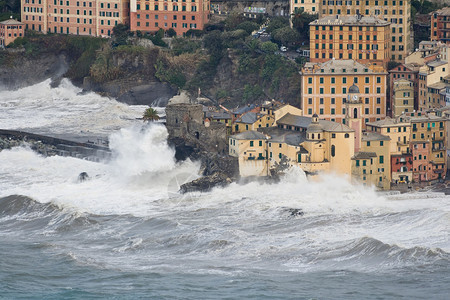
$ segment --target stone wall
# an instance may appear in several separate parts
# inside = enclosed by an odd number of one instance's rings
[[[211,122],[210,126],[206,127],[203,121],[203,114],[202,105],[196,104],[183,104],[171,104],[166,107],[166,124],[169,134],[169,139],[183,139],[187,145],[188,145],[203,151],[208,151],[213,153],[224,154],[228,153],[227,133],[225,124],[216,122]]]

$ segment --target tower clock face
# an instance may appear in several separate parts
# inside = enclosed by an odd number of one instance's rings
[[[352,99],[353,97],[353,100],[358,100],[358,96],[357,95],[353,95]]]

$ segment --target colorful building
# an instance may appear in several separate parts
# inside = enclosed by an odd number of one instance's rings
[[[356,153],[352,158],[352,177],[366,184],[375,186],[380,189],[386,190],[390,190],[391,178],[390,142],[390,138],[379,133],[375,132],[365,132],[361,139],[361,151]]]
[[[259,113],[249,112],[243,115],[239,118],[235,120],[234,124],[232,126],[232,134],[241,133],[247,131],[255,131],[262,127],[270,127],[274,125],[275,121],[274,116]]]
[[[445,179],[447,158],[446,147],[446,125],[447,121],[445,118],[436,116],[433,112],[426,115],[420,115],[416,116],[412,115],[409,120],[411,123],[411,143],[415,146],[412,147],[413,155],[413,160],[418,162],[422,167],[419,169],[417,164],[415,164],[413,172],[419,172],[414,174],[415,179],[422,181],[431,181]],[[426,167],[428,168],[424,174],[422,161],[426,162],[427,158],[431,166]],[[425,152],[426,154],[426,158],[424,158]],[[420,176],[416,175],[418,174],[423,174]]]
[[[341,123],[345,123],[346,113],[346,104],[349,94],[349,88],[354,85],[358,88],[358,97],[362,102],[362,109],[361,113],[364,123],[378,120],[386,117],[386,100],[387,74],[382,67],[371,66],[370,68],[353,60],[336,60],[332,59],[324,63],[306,63],[301,72],[302,78],[301,89],[302,87],[301,99],[303,115],[310,116],[317,113],[324,119]]]
[[[427,63],[424,66],[420,67],[419,74],[419,105],[418,109],[423,112],[433,108],[439,108],[443,106],[439,101],[437,96],[432,95],[440,93],[434,91],[439,88],[434,85],[442,82],[450,73],[449,68],[449,64],[447,61],[439,60],[435,60]]]
[[[450,44],[450,7],[447,7],[431,13],[431,41],[440,41],[447,44]]]
[[[5,47],[12,43],[16,38],[25,36],[24,35],[25,26],[24,23],[23,23],[11,18],[11,19],[4,21],[0,22],[0,47]]]
[[[375,132],[390,138],[390,146],[389,150],[391,157],[390,164],[391,162],[391,179],[393,183],[405,182],[409,182],[413,180],[412,171],[412,155],[410,143],[411,131],[411,124],[408,120],[405,115],[395,118],[391,118],[387,117],[386,119],[370,123],[367,124],[367,131],[371,132]]]
[[[391,52],[390,50],[391,59],[402,63],[405,58],[413,49],[413,40],[411,37],[411,3],[407,0],[378,0],[344,1],[330,1],[320,1],[319,15],[320,17],[340,15],[341,16],[356,15],[375,16],[391,23],[391,33],[390,37],[391,43]]]
[[[188,2],[185,0],[175,0],[170,2],[154,0],[149,1],[131,0],[130,5],[130,31],[155,32],[160,29],[167,30],[171,28],[175,31],[178,36],[183,36],[189,29],[198,30],[203,30],[205,24],[209,21],[210,9],[210,0],[192,0]]]
[[[418,109],[419,82],[419,70],[421,65],[414,63],[410,63],[406,64],[402,64],[390,70],[389,71],[389,79],[390,84],[389,87],[388,108],[389,112],[387,113],[392,117],[393,106],[394,88],[394,83],[396,80],[403,79],[413,82],[414,90],[413,98],[414,100],[414,110]]]
[[[60,0],[21,0],[22,7],[21,14],[21,19],[26,25],[26,29],[46,33],[55,33],[107,37],[111,36],[113,27],[121,23],[125,24],[129,24],[129,0],[90,1]]]
[[[310,62],[325,62],[333,58],[341,60],[353,59],[363,64],[372,64],[382,66],[387,69],[387,63],[391,60],[390,51],[390,42],[391,36],[390,27],[391,23],[373,16],[362,16],[358,15],[352,16],[344,16],[337,15],[323,17],[310,23]]]

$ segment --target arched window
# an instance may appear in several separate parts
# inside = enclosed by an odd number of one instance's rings
[[[334,157],[335,157],[335,145],[332,145],[331,148],[331,156]]]
[[[318,135],[318,139],[320,140],[320,132]]]
[[[349,134],[347,132],[344,137],[345,138],[349,138]]]
[[[354,110],[354,118],[358,118],[358,117],[357,114],[358,116],[358,111],[356,107]]]
[[[311,134],[311,139],[314,139],[314,134]]]

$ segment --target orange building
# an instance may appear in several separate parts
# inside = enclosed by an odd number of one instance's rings
[[[329,16],[358,15],[375,16],[391,23],[390,31],[391,49],[390,54],[392,60],[403,63],[405,58],[413,49],[413,40],[411,37],[412,24],[411,11],[411,0],[324,0],[320,0],[319,17]]]
[[[152,0],[148,1],[140,0],[131,0],[130,7],[130,31],[154,32],[160,29],[168,30],[170,28],[174,29],[178,36],[185,34],[190,29],[202,30],[209,19],[210,9],[210,0]]]
[[[106,37],[111,36],[113,27],[120,23],[129,24],[129,0],[89,1],[63,0],[21,0],[22,6],[21,15],[21,19],[26,25],[27,29],[46,33],[48,32],[66,34],[98,36]]]
[[[444,43],[450,44],[450,7],[446,7],[442,9],[431,13],[431,41],[440,41]]]
[[[18,37],[23,37],[24,35],[24,27],[25,27],[23,23],[18,21],[11,18],[11,19],[1,22],[0,23],[0,47],[4,47],[11,43]]]
[[[301,72],[302,78],[301,88],[302,88],[301,100],[303,113],[304,116],[311,116],[315,113],[320,114],[324,119],[341,123],[345,123],[347,113],[346,109],[348,98],[350,93],[356,93],[356,97],[361,104],[361,112],[357,114],[359,115],[364,123],[371,122],[382,119],[386,117],[387,74],[382,67],[373,66],[370,68],[353,60],[336,60],[332,59],[324,63],[306,63]]]
[[[362,16],[358,15],[352,16],[343,16],[336,15],[321,18],[310,23],[310,62],[324,62],[333,58],[338,59],[352,59],[364,64],[372,64],[382,66],[386,68],[387,64],[390,60],[390,23],[374,16]]]

